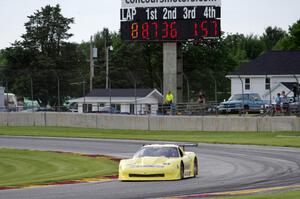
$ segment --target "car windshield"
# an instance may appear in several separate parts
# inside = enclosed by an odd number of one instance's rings
[[[140,150],[134,155],[134,158],[149,157],[158,157],[163,156],[168,158],[175,157],[179,157],[179,153],[177,148],[175,147],[145,147]]]
[[[244,95],[240,94],[236,94],[232,96],[231,96],[228,101],[242,101],[243,100],[243,96],[244,96],[244,100],[245,100],[249,99],[249,95],[247,94]]]

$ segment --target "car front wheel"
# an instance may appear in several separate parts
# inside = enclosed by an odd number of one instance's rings
[[[184,165],[185,164],[181,163],[180,170],[180,179],[184,179]]]
[[[194,176],[195,178],[198,174],[198,162],[196,158],[194,161]]]

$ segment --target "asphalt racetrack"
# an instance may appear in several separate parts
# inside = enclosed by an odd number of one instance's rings
[[[195,178],[178,181],[164,182],[121,182],[116,180],[100,182],[36,188],[32,188],[0,191],[0,199],[103,199],[126,198],[130,199],[137,198],[154,198],[176,196],[181,195],[206,193],[241,190],[246,189],[282,186],[300,184],[300,149],[271,147],[243,146],[219,145],[200,144],[197,148],[186,148],[197,153],[199,161],[199,176]],[[144,144],[152,143],[148,141],[129,141],[107,140],[79,139],[49,138],[17,137],[0,137],[0,148],[10,148],[75,152],[86,154],[99,154],[120,157],[131,157],[136,150]]]

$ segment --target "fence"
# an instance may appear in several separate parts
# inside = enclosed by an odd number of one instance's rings
[[[139,103],[129,103],[111,102],[113,103],[100,104],[84,104],[85,107],[91,107],[90,109],[86,109],[83,113],[106,114],[112,114],[135,115],[156,115],[165,116],[167,115],[180,116],[243,116],[248,115],[254,117],[263,116],[299,116],[299,102],[291,102],[288,106],[284,108],[282,107],[280,111],[276,111],[275,105],[266,105],[258,109],[253,112],[245,108],[238,109],[233,112],[219,111],[217,103],[213,102],[208,102],[204,104],[192,103],[180,103],[172,105],[163,104]],[[21,112],[25,113],[38,112],[78,112],[79,108],[82,104],[76,108],[72,108],[70,109],[64,106],[58,107],[31,107],[29,106],[25,107],[21,106],[11,107],[0,107],[0,112]]]

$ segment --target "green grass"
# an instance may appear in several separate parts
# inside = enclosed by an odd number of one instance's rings
[[[261,145],[292,147],[300,147],[300,132],[259,132],[261,133],[253,132],[196,132],[164,131],[144,131],[122,130],[106,130],[96,129],[74,128],[48,127],[0,127],[0,135],[21,136],[39,136],[62,137],[94,138],[109,139],[123,139],[146,140],[176,141],[190,142],[211,143],[238,144]]]
[[[117,170],[118,166],[117,163],[110,160],[102,159],[98,159],[71,154],[48,152],[21,150],[7,149],[0,149],[0,187],[15,187],[42,184],[70,180],[79,180],[85,178],[117,174]]]
[[[270,194],[266,194],[254,196],[243,196],[233,197],[215,198],[218,199],[299,199],[300,197],[300,191],[291,191],[287,192],[277,193]]]

